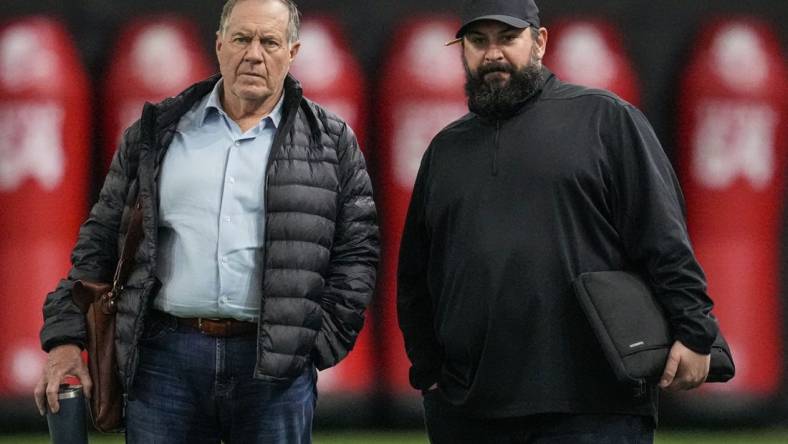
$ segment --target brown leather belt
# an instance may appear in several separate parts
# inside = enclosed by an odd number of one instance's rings
[[[240,321],[233,319],[218,319],[196,318],[176,318],[179,324],[188,326],[196,329],[207,336],[220,337],[228,337],[257,334],[257,323],[252,322]]]

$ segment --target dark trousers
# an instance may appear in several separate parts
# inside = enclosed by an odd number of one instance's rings
[[[631,415],[586,414],[571,414],[555,413],[534,415],[523,417],[495,419],[466,417],[448,409],[437,397],[435,392],[426,395],[424,400],[425,420],[430,443],[435,444],[590,444],[652,444],[654,437],[654,422],[650,417]]]
[[[316,397],[316,372],[313,366],[308,366],[302,375],[289,383],[277,383],[252,379],[256,356],[256,335],[224,338],[209,337],[187,326],[180,326],[170,317],[147,324],[140,346],[139,366],[126,409],[126,437],[128,443],[163,444],[217,444],[221,441],[225,443],[311,444],[311,430]]]

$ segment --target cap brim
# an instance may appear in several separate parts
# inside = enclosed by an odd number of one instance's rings
[[[455,36],[457,39],[461,39],[463,36],[467,27],[471,24],[481,20],[492,20],[504,23],[515,28],[526,28],[532,25],[532,24],[524,20],[514,17],[506,15],[487,15],[483,16],[477,17],[465,23],[458,31]],[[458,42],[456,40],[447,43],[447,45]]]

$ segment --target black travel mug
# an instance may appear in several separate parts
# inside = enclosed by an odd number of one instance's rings
[[[86,402],[81,386],[75,385],[61,384],[58,393],[58,397],[60,408],[57,414],[47,412],[47,421],[52,444],[88,444],[86,408]]]

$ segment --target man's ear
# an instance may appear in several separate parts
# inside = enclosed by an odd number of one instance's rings
[[[300,41],[297,41],[290,45],[289,53],[290,51],[290,62],[292,63],[295,59],[300,49]]]
[[[215,50],[217,56],[217,58],[222,46],[222,36],[220,31],[217,31],[216,33]]]
[[[542,27],[538,31],[538,36],[535,42],[535,54],[540,61],[544,56],[546,50],[548,39],[548,32],[546,28]]]

